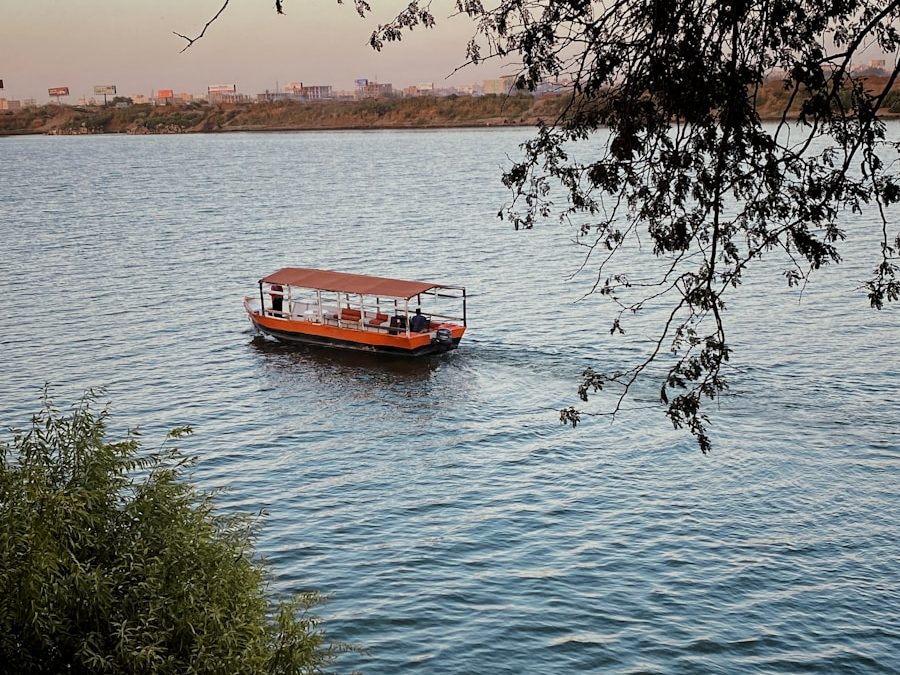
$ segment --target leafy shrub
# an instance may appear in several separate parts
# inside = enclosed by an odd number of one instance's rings
[[[191,486],[184,477],[192,461],[166,445],[150,453],[141,452],[137,432],[129,432],[122,441],[106,440],[107,411],[94,412],[95,394],[89,391],[68,416],[55,409],[45,389],[42,410],[33,416],[29,431],[15,432],[11,444],[0,443],[0,662],[7,673],[318,673],[344,646],[329,644],[309,611],[320,599],[311,593],[273,607],[265,595],[266,569],[253,553],[254,520],[244,515],[222,515],[215,512],[212,496]],[[187,427],[170,432],[169,439],[191,432]]]

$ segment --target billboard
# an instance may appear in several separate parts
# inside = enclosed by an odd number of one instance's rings
[[[168,99],[174,97],[174,91],[171,89],[162,89],[157,91],[157,98],[162,99]]]
[[[66,85],[61,87],[53,87],[48,89],[48,95],[52,97],[69,96],[69,89]]]
[[[115,85],[96,85],[92,88],[95,95],[113,95],[117,94]]]
[[[235,83],[230,85],[212,85],[208,86],[208,94],[236,93],[236,87]]]
[[[360,87],[364,87],[368,85],[368,80],[366,79],[356,79],[355,82],[356,86]]]
[[[0,79],[0,89],[3,89],[4,87],[3,81],[4,80]]]

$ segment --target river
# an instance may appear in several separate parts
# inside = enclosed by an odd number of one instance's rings
[[[646,381],[618,418],[590,417],[575,429],[558,424],[558,408],[576,404],[577,377],[585,366],[611,367],[636,356],[650,335],[649,323],[633,323],[625,337],[609,335],[610,306],[597,295],[582,299],[591,282],[569,230],[556,224],[518,233],[495,216],[508,197],[498,178],[526,129],[15,138],[0,138],[0,347],[0,425],[25,427],[47,380],[58,404],[68,405],[87,387],[105,387],[116,429],[141,426],[145,445],[155,446],[172,426],[191,424],[196,432],[180,446],[200,458],[193,478],[205,489],[226,488],[222,508],[266,511],[257,546],[271,563],[274,594],[316,589],[331,597],[321,611],[329,635],[369,650],[340,657],[336,670],[372,673],[875,673],[900,671],[900,306],[871,311],[860,286],[875,263],[874,213],[846,217],[845,264],[818,273],[802,293],[786,287],[776,262],[764,263],[729,300],[732,393],[710,408],[713,454],[703,457],[689,435],[672,429],[657,404],[658,382]],[[282,266],[307,266],[466,285],[470,329],[457,352],[414,362],[283,346],[254,339],[240,302],[260,277]]]

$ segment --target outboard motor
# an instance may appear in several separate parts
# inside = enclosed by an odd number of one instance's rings
[[[445,349],[450,349],[453,345],[453,342],[451,330],[447,328],[438,328],[432,341]]]

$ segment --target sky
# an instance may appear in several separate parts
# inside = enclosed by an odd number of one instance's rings
[[[48,87],[69,86],[69,103],[92,94],[94,85],[116,85],[119,95],[149,94],[161,88],[204,94],[209,85],[236,84],[239,92],[254,95],[295,81],[310,85],[330,85],[337,89],[354,90],[354,80],[364,78],[400,87],[431,82],[436,87],[477,83],[504,74],[499,65],[493,62],[451,73],[464,62],[466,44],[473,34],[473,24],[465,17],[452,17],[453,2],[434,3],[437,27],[406,34],[402,42],[387,45],[378,53],[366,44],[373,28],[392,19],[406,3],[401,0],[369,0],[374,10],[365,20],[359,17],[349,0],[340,6],[336,0],[284,0],[285,16],[276,15],[273,0],[232,0],[224,13],[190,49],[180,54],[186,43],[172,32],[195,36],[220,8],[224,0],[0,0],[0,77],[5,85],[0,96],[10,99],[34,98],[46,102]]]

